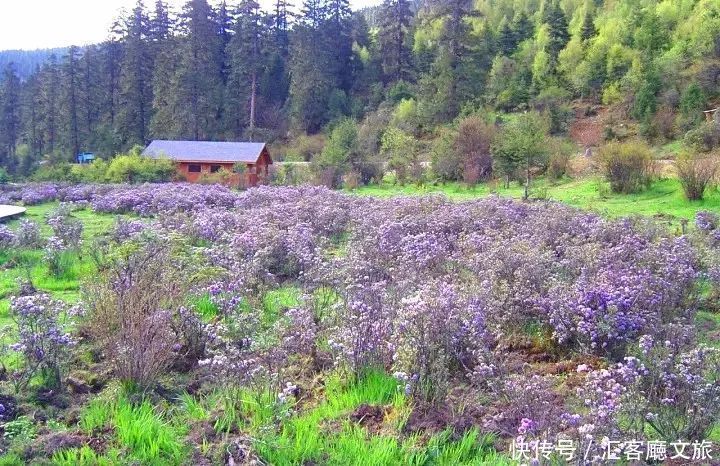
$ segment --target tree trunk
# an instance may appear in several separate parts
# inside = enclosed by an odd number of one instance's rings
[[[531,177],[530,172],[530,167],[529,160],[526,166],[526,180],[524,194],[524,200],[528,200],[529,198],[529,193]]]
[[[250,142],[254,142],[255,122],[256,93],[257,83],[257,73],[253,70],[252,77],[251,87],[250,106],[250,119],[249,123],[250,135]]]

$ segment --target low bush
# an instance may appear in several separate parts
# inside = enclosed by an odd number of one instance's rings
[[[627,194],[639,192],[648,187],[652,181],[654,164],[650,148],[645,144],[639,141],[633,141],[624,143],[612,142],[602,147],[599,154],[604,173],[611,186],[612,192]]]
[[[35,376],[40,376],[43,386],[57,389],[61,386],[69,355],[69,347],[73,345],[74,341],[63,329],[60,320],[66,310],[64,305],[60,302],[52,300],[47,294],[37,294],[12,298],[10,306],[11,314],[17,323],[20,340],[9,348],[22,355],[22,363],[13,375],[16,391],[24,389]]]
[[[111,250],[105,255],[106,263],[99,265],[101,273],[93,283],[88,285],[84,291],[88,309],[86,326],[96,342],[110,361],[119,379],[143,389],[152,386],[160,375],[171,366],[183,348],[182,337],[173,329],[187,322],[173,320],[183,307],[191,282],[196,279],[191,262],[175,255],[171,244],[167,241],[150,240],[144,243],[133,241]],[[188,346],[187,350],[196,355],[195,349]],[[192,336],[193,343],[198,340]]]
[[[118,155],[108,161],[98,159],[92,163],[84,165],[72,164],[64,162],[45,165],[40,167],[32,176],[33,181],[48,181],[82,183],[130,183],[163,182],[172,180],[176,175],[175,163],[170,160],[162,158],[155,159],[141,155],[142,148],[138,146],[127,153]]]
[[[575,149],[572,143],[558,138],[551,138],[549,144],[549,150],[550,154],[548,159],[547,174],[552,180],[558,180],[562,178],[568,173],[570,160]]]
[[[675,163],[676,172],[684,191],[685,195],[688,200],[702,200],[707,189],[716,180],[716,176],[720,167],[720,157],[713,154],[709,155],[686,152],[678,157]]]
[[[716,121],[712,121],[708,122],[704,122],[696,128],[687,132],[684,138],[684,144],[690,148],[700,152],[709,152],[720,146],[720,124]]]

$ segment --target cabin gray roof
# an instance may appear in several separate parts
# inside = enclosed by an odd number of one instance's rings
[[[165,157],[176,161],[193,162],[234,162],[256,163],[266,145],[262,143],[236,142],[189,141],[154,140],[144,151],[142,155],[154,158]]]

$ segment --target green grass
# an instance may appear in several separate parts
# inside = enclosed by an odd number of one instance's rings
[[[264,326],[269,327],[273,325],[282,315],[285,310],[294,308],[300,305],[300,297],[302,292],[299,288],[293,287],[282,287],[275,290],[271,290],[264,295],[262,300],[263,310],[262,322]]]
[[[89,433],[108,427],[113,427],[118,447],[128,452],[127,456],[148,465],[180,464],[187,455],[187,449],[182,440],[186,427],[172,424],[167,420],[165,414],[161,413],[147,399],[137,403],[132,403],[125,397],[121,395],[118,399],[109,401],[101,398],[93,399],[81,415],[80,425],[83,430]],[[71,455],[79,455],[83,452],[77,451]]]
[[[118,215],[94,212],[90,209],[80,209],[72,212],[72,217],[82,221],[84,227],[83,234],[83,239],[90,240],[95,238],[107,232],[114,224]],[[10,228],[15,228],[19,223],[21,219],[25,219],[34,221],[40,225],[41,233],[46,237],[51,234],[51,229],[46,223],[46,219],[48,214],[58,207],[59,202],[50,202],[32,206],[28,206],[26,213],[22,216],[7,223]]]
[[[123,463],[121,453],[117,450],[113,449],[101,455],[96,452],[88,446],[83,446],[82,448],[59,451],[52,457],[52,464],[59,466],[114,466]]]
[[[330,375],[326,380],[324,397],[318,405],[306,411],[298,413],[284,420],[278,431],[269,427],[277,415],[272,408],[273,398],[263,396],[246,399],[243,404],[245,408],[237,418],[241,420],[241,428],[249,430],[256,440],[254,447],[261,459],[268,464],[299,465],[315,462],[319,464],[362,465],[378,466],[402,464],[411,465],[448,465],[503,464],[509,463],[493,451],[493,437],[481,435],[472,429],[457,441],[452,441],[448,432],[438,434],[425,443],[419,436],[401,437],[399,432],[410,410],[405,397],[397,388],[397,380],[382,372],[372,371],[357,381],[350,381],[338,374]],[[387,413],[381,433],[373,433],[349,420],[349,416],[362,404],[385,406]]]
[[[642,193],[627,195],[610,193],[607,183],[600,178],[585,178],[576,180],[564,180],[557,183],[552,183],[544,179],[535,180],[533,191],[536,195],[541,194],[545,198],[558,201],[612,218],[641,215],[666,218],[670,220],[683,218],[692,219],[697,211],[704,210],[720,212],[720,193],[716,190],[709,193],[704,201],[686,201],[680,183],[675,179],[665,179],[654,182],[651,187]],[[417,195],[442,194],[453,200],[459,201],[476,199],[496,194],[521,200],[523,193],[523,187],[514,182],[509,189],[487,184],[481,184],[473,188],[457,183],[449,183],[444,185],[419,187],[414,185],[396,186],[386,184],[365,186],[353,191],[358,194],[380,197],[388,197],[400,195]]]

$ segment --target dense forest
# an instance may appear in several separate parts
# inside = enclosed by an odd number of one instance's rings
[[[545,116],[550,134],[563,135],[579,106],[603,105],[614,110],[620,120],[633,122],[645,139],[676,139],[702,122],[702,111],[717,101],[720,90],[720,4],[713,0],[425,0],[385,0],[382,6],[353,13],[347,0],[307,0],[295,7],[286,0],[277,0],[272,11],[264,11],[252,0],[211,5],[205,0],[191,0],[177,13],[160,0],[151,6],[140,1],[126,16],[118,19],[108,42],[82,48],[70,47],[64,55],[52,55],[34,72],[25,76],[14,63],[7,63],[0,78],[0,165],[13,175],[28,176],[40,161],[69,161],[80,151],[93,151],[106,158],[153,139],[230,140],[263,140],[293,147],[312,145],[307,135],[322,133],[330,136],[325,149],[316,150],[319,165],[353,168],[366,181],[374,176],[373,158],[383,151],[389,162],[410,171],[417,154],[431,144],[441,154],[448,127],[457,132],[460,118],[475,115],[486,124],[504,114],[533,110]]]

